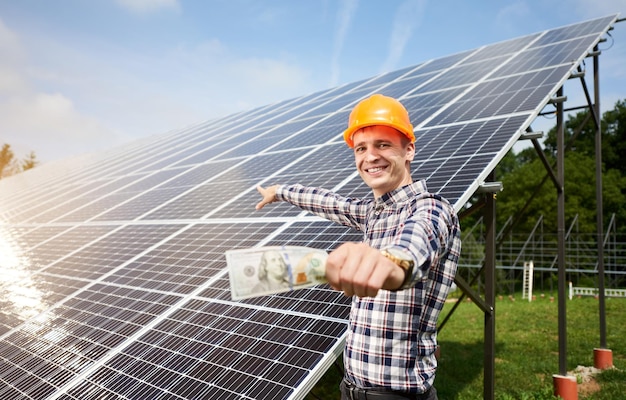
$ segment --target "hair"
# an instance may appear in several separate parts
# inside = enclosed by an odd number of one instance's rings
[[[400,131],[401,135],[401,145],[404,147],[406,147],[411,141],[408,137],[401,132]]]
[[[259,265],[258,276],[259,280],[263,280],[267,279],[267,255],[271,253],[274,253],[274,251],[267,251],[262,254],[261,261]],[[283,265],[286,269],[286,264],[284,260],[281,255],[280,260]]]

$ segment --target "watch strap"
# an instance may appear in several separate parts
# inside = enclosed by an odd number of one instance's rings
[[[404,288],[407,284],[412,278],[412,275],[414,264],[413,260],[407,259],[402,258],[392,254],[385,249],[381,250],[381,254],[393,262],[400,267],[405,271],[405,277],[403,282],[400,288]]]

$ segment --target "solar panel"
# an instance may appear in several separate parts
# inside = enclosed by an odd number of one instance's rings
[[[225,250],[263,245],[303,245],[329,250],[346,241],[360,241],[361,235],[281,203],[256,211],[256,184],[297,183],[327,187],[347,196],[363,197],[371,194],[354,169],[352,154],[341,138],[349,111],[358,101],[376,92],[397,97],[406,105],[415,126],[416,154],[412,167],[414,177],[426,179],[430,190],[446,196],[459,211],[533,120],[618,18],[614,15],[549,30],[433,60],[363,80],[172,131],[91,156],[78,157],[54,163],[0,181],[0,399],[210,398],[215,399],[302,398],[342,351],[350,301],[326,286],[240,301],[230,299],[224,254]]]

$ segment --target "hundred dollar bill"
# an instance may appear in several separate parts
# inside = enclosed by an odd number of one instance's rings
[[[325,264],[328,253],[323,250],[299,246],[268,246],[256,248],[231,250],[225,252],[230,281],[231,297],[235,300],[290,291],[320,284],[327,283],[325,276]]]

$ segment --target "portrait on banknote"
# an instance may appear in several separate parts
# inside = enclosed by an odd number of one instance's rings
[[[250,249],[227,250],[226,254],[232,298],[239,299],[279,293],[320,284],[326,283],[325,274],[325,264],[327,253],[322,250],[298,246],[270,246]]]

